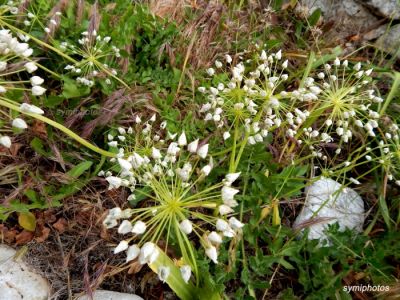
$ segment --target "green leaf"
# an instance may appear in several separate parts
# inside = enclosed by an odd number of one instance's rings
[[[309,25],[311,26],[315,26],[318,22],[321,16],[321,9],[319,8],[315,10],[308,19]]]
[[[77,178],[79,177],[92,166],[93,162],[91,161],[86,161],[79,164],[74,167],[69,171],[65,174],[72,178]]]
[[[41,155],[47,157],[49,155],[47,151],[44,148],[44,146],[42,140],[36,137],[35,138],[34,137],[30,143],[31,148],[36,152]]]
[[[90,93],[90,87],[84,86],[78,86],[75,80],[72,79],[65,76],[62,77],[62,78],[64,85],[62,94],[66,99],[78,97],[86,95]]]
[[[36,226],[36,218],[34,214],[30,212],[19,213],[18,219],[19,225],[26,230],[34,232],[33,231],[35,230]]]

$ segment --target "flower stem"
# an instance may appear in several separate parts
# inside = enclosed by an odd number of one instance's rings
[[[21,110],[18,106],[8,102],[0,99],[0,105],[29,116],[48,124],[60,130],[84,146],[93,151],[104,156],[111,157],[115,157],[116,154],[102,149],[90,143],[69,129],[59,123],[39,114],[28,113]]]

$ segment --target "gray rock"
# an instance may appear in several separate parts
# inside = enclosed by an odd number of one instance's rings
[[[370,8],[373,13],[387,18],[400,19],[400,2],[397,0],[356,0],[360,3]]]
[[[50,295],[50,287],[48,283],[44,278],[37,274],[28,266],[22,261],[14,259],[16,252],[13,248],[0,244],[0,300],[27,300],[25,299],[34,300],[47,300]]]
[[[133,294],[122,293],[110,291],[100,290],[96,290],[93,294],[93,300],[144,300],[141,297]],[[90,300],[90,298],[89,297],[85,295],[78,298],[77,300]]]
[[[398,24],[392,27],[377,40],[376,45],[378,48],[384,51],[396,56],[400,59],[400,24]]]
[[[328,226],[337,222],[339,226],[339,230],[344,230],[348,228],[352,230],[356,233],[361,232],[364,221],[364,204],[362,198],[353,189],[346,187],[345,189],[340,183],[328,178],[321,178],[315,182],[306,189],[306,198],[303,209],[296,219],[293,226],[295,229],[306,228],[310,228],[308,239],[315,239],[330,241],[325,232]]]
[[[345,28],[342,28],[346,35],[351,30],[354,32],[368,27],[378,21],[378,18],[371,14],[371,13],[366,7],[354,0],[300,0],[297,9],[304,9],[308,10],[309,15],[317,9],[321,9],[322,14],[326,20],[333,20],[337,23],[344,25]]]

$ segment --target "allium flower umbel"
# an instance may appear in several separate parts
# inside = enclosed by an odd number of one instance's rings
[[[139,141],[143,139],[144,134],[142,128],[147,128],[148,123],[143,124],[139,122],[136,130],[118,130],[118,134],[125,136],[124,142],[125,146],[119,149],[119,159],[113,160],[120,172],[114,174],[110,172],[101,172],[113,189],[123,186],[129,189],[131,194],[127,200],[142,199],[133,208],[124,210],[117,208],[111,209],[103,224],[109,228],[115,227],[119,224],[118,231],[128,243],[126,249],[125,244],[117,246],[117,251],[123,249],[127,250],[128,261],[136,257],[137,250],[130,250],[133,245],[140,248],[139,263],[149,263],[153,246],[162,239],[167,246],[172,242],[179,246],[177,255],[182,255],[183,259],[187,266],[181,270],[184,281],[189,281],[191,270],[197,275],[197,266],[194,252],[195,247],[203,245],[206,255],[217,264],[218,248],[225,239],[234,237],[240,229],[237,222],[224,221],[227,208],[232,212],[237,203],[234,198],[239,190],[231,186],[239,177],[240,173],[228,174],[222,181],[208,185],[204,179],[211,172],[213,164],[208,155],[208,145],[198,140],[192,141],[184,134],[169,134],[170,138],[160,144],[161,137],[148,139],[140,148],[136,145],[129,146],[125,142],[130,140],[130,135],[135,136]],[[168,274],[165,269],[161,277],[166,278]],[[213,211],[220,212],[220,218]],[[203,166],[208,166],[206,173]],[[221,227],[221,222],[227,226]],[[192,240],[196,237],[200,240]]]
[[[230,79],[226,82],[221,82],[208,88],[200,87],[199,91],[207,96],[207,103],[202,105],[200,111],[204,116],[204,120],[208,122],[214,122],[218,128],[224,128],[223,135],[224,140],[230,139],[232,135],[231,132],[239,126],[243,126],[248,136],[246,141],[250,144],[260,143],[266,138],[271,128],[276,128],[280,126],[282,122],[282,114],[287,110],[287,104],[281,99],[289,98],[288,93],[284,91],[284,84],[288,78],[286,71],[288,64],[288,60],[283,60],[281,50],[275,53],[267,54],[264,50],[254,58],[256,59],[229,66],[228,75]],[[231,59],[227,59],[227,63],[231,64]]]
[[[116,70],[111,67],[115,64],[115,58],[120,58],[120,51],[118,48],[111,44],[111,37],[107,36],[101,36],[95,30],[92,32],[81,32],[81,38],[77,40],[79,45],[75,45],[70,42],[62,42],[60,45],[61,50],[75,57],[80,57],[74,65],[68,65],[64,68],[77,76],[75,81],[87,86],[93,86],[97,77],[97,79],[106,77],[105,83],[109,84],[111,83],[110,78],[118,79]]]

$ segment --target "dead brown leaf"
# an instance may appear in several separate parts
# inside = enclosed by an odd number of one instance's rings
[[[65,231],[68,224],[67,220],[66,220],[63,218],[59,218],[57,221],[57,222],[52,225],[59,233],[63,233]]]
[[[23,230],[23,231],[16,235],[16,239],[15,244],[18,245],[22,245],[27,243],[31,241],[34,237],[34,233],[26,230]]]

